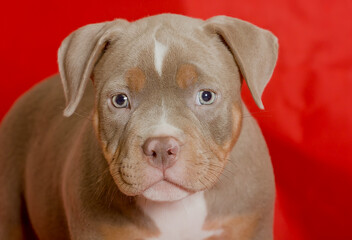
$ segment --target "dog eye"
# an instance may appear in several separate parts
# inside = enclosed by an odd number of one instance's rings
[[[216,98],[216,94],[214,92],[207,90],[202,90],[198,92],[197,99],[197,104],[200,105],[208,105],[212,104],[215,100]]]
[[[115,106],[113,107],[120,108],[127,108],[129,105],[128,97],[124,94],[117,94],[119,95],[114,95],[112,98],[112,104]]]

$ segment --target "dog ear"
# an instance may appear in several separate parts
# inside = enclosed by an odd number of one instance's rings
[[[237,19],[225,16],[216,16],[205,21],[205,28],[213,33],[218,34],[221,40],[231,52],[243,76],[258,107],[264,110],[264,107],[261,98],[263,92],[272,75],[278,56],[278,40],[272,33],[247,22]]]
[[[114,21],[94,24],[87,25],[71,33],[68,37],[64,39],[58,51],[58,60],[59,70],[66,100],[66,107],[63,114],[67,117],[71,116],[77,107],[82,97],[89,78],[90,78],[96,62],[102,54],[103,50],[109,42],[125,24],[129,22],[119,19]]]

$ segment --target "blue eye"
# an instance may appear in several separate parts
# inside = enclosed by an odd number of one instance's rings
[[[128,97],[124,94],[119,94],[112,97],[112,104],[115,106],[113,107],[120,108],[127,108],[129,105]]]
[[[207,90],[202,90],[198,92],[197,97],[197,103],[200,105],[208,105],[212,104],[215,100],[216,98],[216,94],[214,92]]]

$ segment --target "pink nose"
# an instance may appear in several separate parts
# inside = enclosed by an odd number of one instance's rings
[[[155,137],[153,138],[148,138],[142,147],[144,153],[147,157],[148,163],[154,167],[164,170],[170,167],[175,163],[177,159],[177,155],[179,151],[179,145],[178,141],[174,138],[170,137]]]

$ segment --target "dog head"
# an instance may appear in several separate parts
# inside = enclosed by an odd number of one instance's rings
[[[172,14],[164,14],[142,19],[131,23],[123,20],[88,25],[75,31],[63,41],[58,54],[59,68],[67,103],[64,115],[69,116],[74,112],[84,92],[87,82],[92,79],[95,89],[94,126],[111,174],[120,191],[129,196],[142,195],[148,199],[160,201],[171,201],[180,199],[190,194],[210,188],[217,182],[227,162],[228,157],[241,131],[242,113],[240,90],[243,76],[257,105],[262,108],[261,95],[272,74],[277,58],[277,39],[269,32],[244,21],[224,16],[217,16],[205,21]]]

